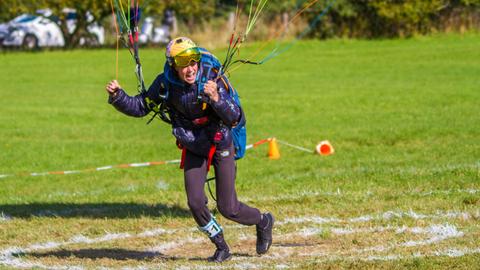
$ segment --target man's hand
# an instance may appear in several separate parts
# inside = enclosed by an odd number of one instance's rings
[[[122,88],[116,80],[113,80],[109,82],[106,87],[106,90],[110,96],[115,97],[117,93],[118,90]]]
[[[207,82],[204,87],[204,93],[209,97],[212,102],[218,102],[219,98],[217,86],[217,83],[211,80]]]

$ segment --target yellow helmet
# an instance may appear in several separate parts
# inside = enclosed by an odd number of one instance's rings
[[[171,67],[174,64],[181,67],[188,66],[192,61],[199,62],[201,55],[200,51],[195,43],[191,39],[184,37],[179,37],[170,41],[166,48],[166,57],[169,64]]]

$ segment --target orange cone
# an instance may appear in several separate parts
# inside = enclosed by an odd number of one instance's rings
[[[333,147],[328,140],[325,140],[316,145],[316,152],[317,154],[325,156],[330,155],[334,153],[334,149]]]
[[[279,149],[276,138],[272,138],[269,140],[269,144],[268,157],[271,159],[278,159],[280,158],[280,154]]]

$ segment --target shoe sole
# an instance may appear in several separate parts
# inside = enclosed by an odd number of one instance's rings
[[[215,260],[208,258],[207,261],[213,263],[220,263],[228,261],[232,258],[232,254],[229,254],[229,256],[223,260],[221,261]]]

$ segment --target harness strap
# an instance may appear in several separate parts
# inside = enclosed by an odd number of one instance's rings
[[[221,132],[216,132],[214,138],[214,142],[211,146],[209,151],[207,163],[207,172],[209,172],[213,158],[214,155],[216,151],[217,145],[221,140],[223,136]],[[180,164],[180,169],[184,169],[185,160],[186,156],[187,149],[184,147],[177,141],[177,147],[182,150],[182,154]]]
[[[222,137],[223,137],[221,132],[217,131],[215,134],[214,139],[214,143],[211,145],[208,157],[207,168],[207,172],[209,172],[210,168],[213,158],[214,155],[216,150],[217,144],[221,141]]]
[[[186,148],[183,148],[182,151],[182,153],[180,165],[180,169],[184,169],[184,166],[186,154]]]
[[[202,126],[206,125],[209,121],[209,117],[207,116],[206,116],[192,120],[192,123],[196,126]]]
[[[213,158],[214,155],[216,150],[216,145],[214,144],[212,144],[212,147],[211,145],[208,157],[207,168],[207,172],[209,172],[210,168]]]

